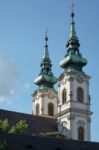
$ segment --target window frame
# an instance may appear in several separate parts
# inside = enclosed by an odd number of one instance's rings
[[[81,103],[85,102],[84,101],[84,91],[82,87],[78,87],[77,90],[77,101]]]
[[[84,127],[80,126],[79,128],[78,126],[78,132],[77,130],[78,134],[78,140],[83,141],[84,141],[84,135],[85,135],[84,131]]]
[[[67,101],[67,90],[64,88],[62,91],[62,104],[65,104]]]
[[[49,104],[48,102],[48,115],[50,116],[54,116],[54,104],[50,102]]]
[[[40,113],[40,106],[37,102],[36,107],[36,115],[38,116]]]

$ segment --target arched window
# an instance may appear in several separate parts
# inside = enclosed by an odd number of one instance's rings
[[[54,105],[51,103],[49,103],[48,106],[48,114],[49,116],[53,116],[54,112]]]
[[[84,128],[83,127],[79,127],[78,130],[78,140],[80,140],[84,141]]]
[[[36,107],[36,115],[39,115],[39,104],[37,104]]]
[[[77,101],[79,102],[83,102],[84,97],[84,93],[82,88],[80,87],[78,87],[77,90]]]
[[[62,94],[62,99],[63,105],[67,100],[67,93],[66,89],[63,89]]]

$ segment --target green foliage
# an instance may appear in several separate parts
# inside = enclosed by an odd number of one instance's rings
[[[22,134],[26,134],[28,127],[28,125],[26,121],[25,120],[21,120],[15,124],[15,125],[10,128],[8,119],[3,119],[5,120],[0,120],[0,132],[3,133],[1,132],[10,133],[15,133]],[[0,148],[0,150],[1,150],[1,149]]]
[[[3,133],[13,133],[22,134],[26,134],[28,127],[28,126],[27,122],[22,120],[20,121],[10,128],[9,125],[8,119],[3,119],[5,120],[0,120],[0,150],[7,150],[8,148],[8,147],[6,143],[6,142],[3,137]]]
[[[3,119],[5,120],[0,120],[0,132],[7,132],[9,129],[9,124],[8,119]]]
[[[45,133],[41,133],[39,134],[45,136],[49,137],[62,138],[64,138],[64,135],[60,134],[62,133],[56,132],[47,132]]]
[[[0,150],[7,150],[8,149],[7,146],[6,141],[0,139]]]
[[[15,133],[22,134],[26,134],[28,127],[28,125],[26,121],[20,120],[22,121],[19,121],[16,125],[12,126],[12,127],[9,131],[9,133]]]

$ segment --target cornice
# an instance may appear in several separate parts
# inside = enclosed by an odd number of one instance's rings
[[[60,116],[70,113],[77,113],[81,115],[82,114],[91,116],[89,115],[92,115],[93,112],[84,110],[80,110],[77,108],[69,108],[65,110],[60,112],[59,114],[58,112],[58,116]]]

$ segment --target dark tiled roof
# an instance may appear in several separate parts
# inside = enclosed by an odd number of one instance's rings
[[[14,134],[5,134],[3,137],[5,140],[8,147],[8,150],[99,150],[99,143],[92,142],[88,142],[80,141],[69,140],[54,138],[41,137],[35,136],[20,135]]]
[[[38,135],[40,133],[45,132],[43,133],[48,132],[58,131],[57,130],[57,119],[48,117],[35,116],[33,115],[21,113],[9,111],[0,109],[0,119],[2,119],[2,120],[6,118],[10,121],[9,122],[10,126],[14,125],[16,123],[21,120],[26,120],[29,126],[28,127],[28,133],[29,135],[34,134]]]

